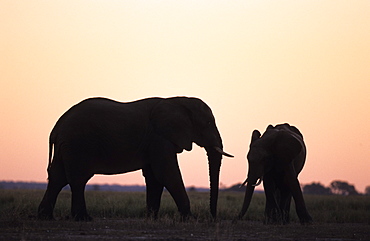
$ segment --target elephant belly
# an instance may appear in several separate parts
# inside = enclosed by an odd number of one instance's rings
[[[78,133],[72,138],[64,138],[61,150],[64,161],[68,162],[72,169],[93,174],[117,174],[129,172],[142,169],[144,164],[144,158],[142,157],[141,138],[142,135],[138,135],[133,138],[124,138],[129,135],[124,131],[118,132],[114,133],[110,133],[102,135],[97,135],[91,132],[85,133]]]
[[[123,158],[113,159],[97,160],[92,163],[92,168],[91,168],[94,174],[106,174],[104,175],[120,174],[134,171],[142,169],[144,165],[144,161],[140,158],[132,158],[128,159],[126,158],[121,157]]]

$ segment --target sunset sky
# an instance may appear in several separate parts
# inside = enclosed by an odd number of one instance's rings
[[[308,151],[307,162],[299,178],[302,183],[320,182],[327,186],[334,180],[344,180],[354,185],[361,193],[370,182],[370,1],[324,0],[297,0],[183,1],[103,0],[29,1],[0,0],[0,180],[45,182],[47,178],[48,136],[57,119],[71,106],[88,97],[102,96],[124,102],[150,97],[193,96],[203,99],[212,109],[227,152],[232,153],[236,158],[223,158],[220,180],[224,187],[244,181],[247,171],[246,155],[252,131],[258,128],[262,133],[268,125],[287,122],[298,127],[304,135]],[[193,151],[180,154],[179,161],[185,186],[209,187],[207,159],[204,150],[194,145]],[[114,176],[96,176],[89,182],[128,185],[145,183],[140,171]]]

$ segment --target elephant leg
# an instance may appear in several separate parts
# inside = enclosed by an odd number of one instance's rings
[[[266,224],[270,224],[277,223],[280,217],[280,214],[278,204],[276,198],[276,192],[277,190],[276,185],[272,176],[270,175],[265,175],[263,183],[264,185],[264,189],[266,198],[265,213],[265,218],[264,223]]]
[[[183,219],[186,219],[190,214],[191,216],[190,205],[190,201],[187,194],[177,162],[173,162],[175,163],[168,163],[168,168],[172,171],[165,174],[164,181],[164,185],[169,192],[173,198]]]
[[[283,224],[288,224],[290,221],[290,208],[292,196],[290,190],[286,188],[282,188],[284,189],[281,189],[281,196],[280,198],[279,207],[281,211],[282,216],[282,220]]]
[[[306,223],[310,223],[312,222],[312,218],[309,214],[306,208],[305,202],[303,196],[298,180],[296,178],[296,181],[292,183],[291,188],[292,186],[292,194],[295,202],[296,210],[298,216],[302,224]]]
[[[53,212],[57,198],[58,195],[62,189],[62,188],[68,184],[67,181],[65,174],[63,165],[62,164],[58,165],[58,162],[54,162],[49,171],[49,173],[47,189],[40,204],[38,208],[38,218],[41,219],[47,219],[49,220],[54,219],[53,216]]]
[[[147,167],[143,169],[143,174],[145,178],[146,184],[146,191],[147,213],[147,217],[157,219],[160,206],[161,197],[162,195],[164,186],[155,178],[153,171],[151,167]]]
[[[289,175],[286,176],[286,183],[288,183],[290,189],[295,202],[296,211],[301,223],[303,224],[312,222],[312,218],[309,214],[306,208],[305,202],[303,196],[298,179],[295,175],[292,175],[293,172],[294,174],[294,170],[291,171]]]
[[[58,194],[59,194],[63,187],[67,185],[67,181],[63,182],[59,180],[49,180],[48,184],[47,189],[41,202],[38,208],[38,218],[40,219],[44,219],[49,220],[54,219],[53,216],[53,212]]]
[[[190,209],[190,202],[187,194],[185,189],[181,174],[177,161],[176,154],[173,154],[176,159],[172,158],[171,157],[171,161],[164,162],[162,168],[161,166],[162,172],[156,172],[156,170],[152,170],[156,173],[161,173],[161,176],[159,177],[156,175],[157,178],[164,186],[169,192],[173,198],[176,204],[181,215],[182,219],[186,219],[191,214]]]
[[[191,215],[190,208],[190,202],[185,189],[180,170],[178,164],[176,150],[177,147],[170,142],[161,139],[153,141],[153,145],[151,145],[148,154],[148,159],[149,163],[154,175],[154,178],[166,188],[169,192],[173,198],[181,215],[182,219],[186,219],[187,216]],[[157,190],[159,190],[159,184],[155,184]],[[158,191],[153,191],[155,192],[159,195]]]
[[[88,176],[90,177],[83,178],[79,177],[74,180],[69,182],[70,184],[72,195],[72,202],[71,213],[73,218],[77,221],[91,221],[92,219],[88,214],[86,208],[85,198],[84,194],[85,188],[87,181],[93,176]]]
[[[281,224],[285,224],[289,223],[290,219],[289,215],[290,211],[290,206],[292,197],[291,192],[289,186],[286,182],[285,174],[281,174],[281,179],[280,177],[277,181],[277,187],[279,196],[278,201],[279,209],[281,214],[280,221],[283,223]]]

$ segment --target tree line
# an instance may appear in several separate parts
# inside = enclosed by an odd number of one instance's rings
[[[302,190],[304,194],[325,195],[359,195],[363,194],[357,191],[354,186],[345,181],[334,180],[330,183],[329,187],[325,187],[324,185],[319,182],[313,182],[309,184],[302,185]],[[86,186],[86,190],[90,190],[115,191],[145,191],[145,186],[140,186],[134,185],[134,186],[109,185],[108,184],[104,185],[89,184]],[[0,181],[0,189],[46,189],[46,183],[24,182]],[[245,186],[240,188],[241,182],[230,187],[221,187],[219,191],[230,191],[245,192]],[[209,191],[205,188],[189,187],[188,190],[191,191]],[[367,186],[364,195],[370,195],[370,186]],[[65,189],[69,189],[66,186]]]
[[[356,195],[360,195],[360,193],[355,189],[354,185],[352,185],[345,181],[335,180],[330,183],[329,187],[326,187],[319,182],[314,182],[310,184],[303,185],[303,193],[307,194],[326,195]],[[370,195],[370,186],[367,186],[365,190],[365,195]]]
[[[362,195],[362,193],[360,193],[355,189],[354,185],[352,185],[345,181],[335,180],[330,183],[329,187],[325,187],[324,185],[319,182],[313,182],[309,184],[302,185],[302,190],[304,194],[323,195]],[[234,185],[229,188],[225,188],[222,190],[226,191],[230,191],[245,192],[246,187],[244,185],[242,188],[240,183]],[[364,195],[370,195],[370,186],[367,186]]]

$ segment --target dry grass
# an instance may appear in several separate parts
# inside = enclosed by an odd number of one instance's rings
[[[105,239],[120,240],[118,239],[135,240],[139,239],[148,240],[268,240],[274,239],[295,240],[310,240],[314,239],[323,240],[333,239],[350,240],[365,240],[370,238],[369,231],[370,225],[370,198],[365,196],[305,196],[308,209],[314,220],[314,224],[305,226],[299,224],[293,205],[291,215],[292,223],[288,225],[262,225],[265,198],[263,194],[254,195],[251,206],[243,220],[236,223],[232,222],[242,206],[243,193],[221,192],[219,200],[218,219],[215,223],[210,217],[209,210],[209,193],[189,192],[194,217],[185,222],[181,222],[174,202],[168,193],[164,193],[158,220],[146,219],[145,208],[145,193],[132,193],[91,191],[86,193],[88,211],[94,218],[94,222],[75,222],[69,218],[70,208],[70,193],[65,191],[60,194],[54,213],[57,221],[40,221],[36,219],[36,211],[44,191],[14,190],[0,190],[0,240],[64,240],[69,239],[96,240]]]

